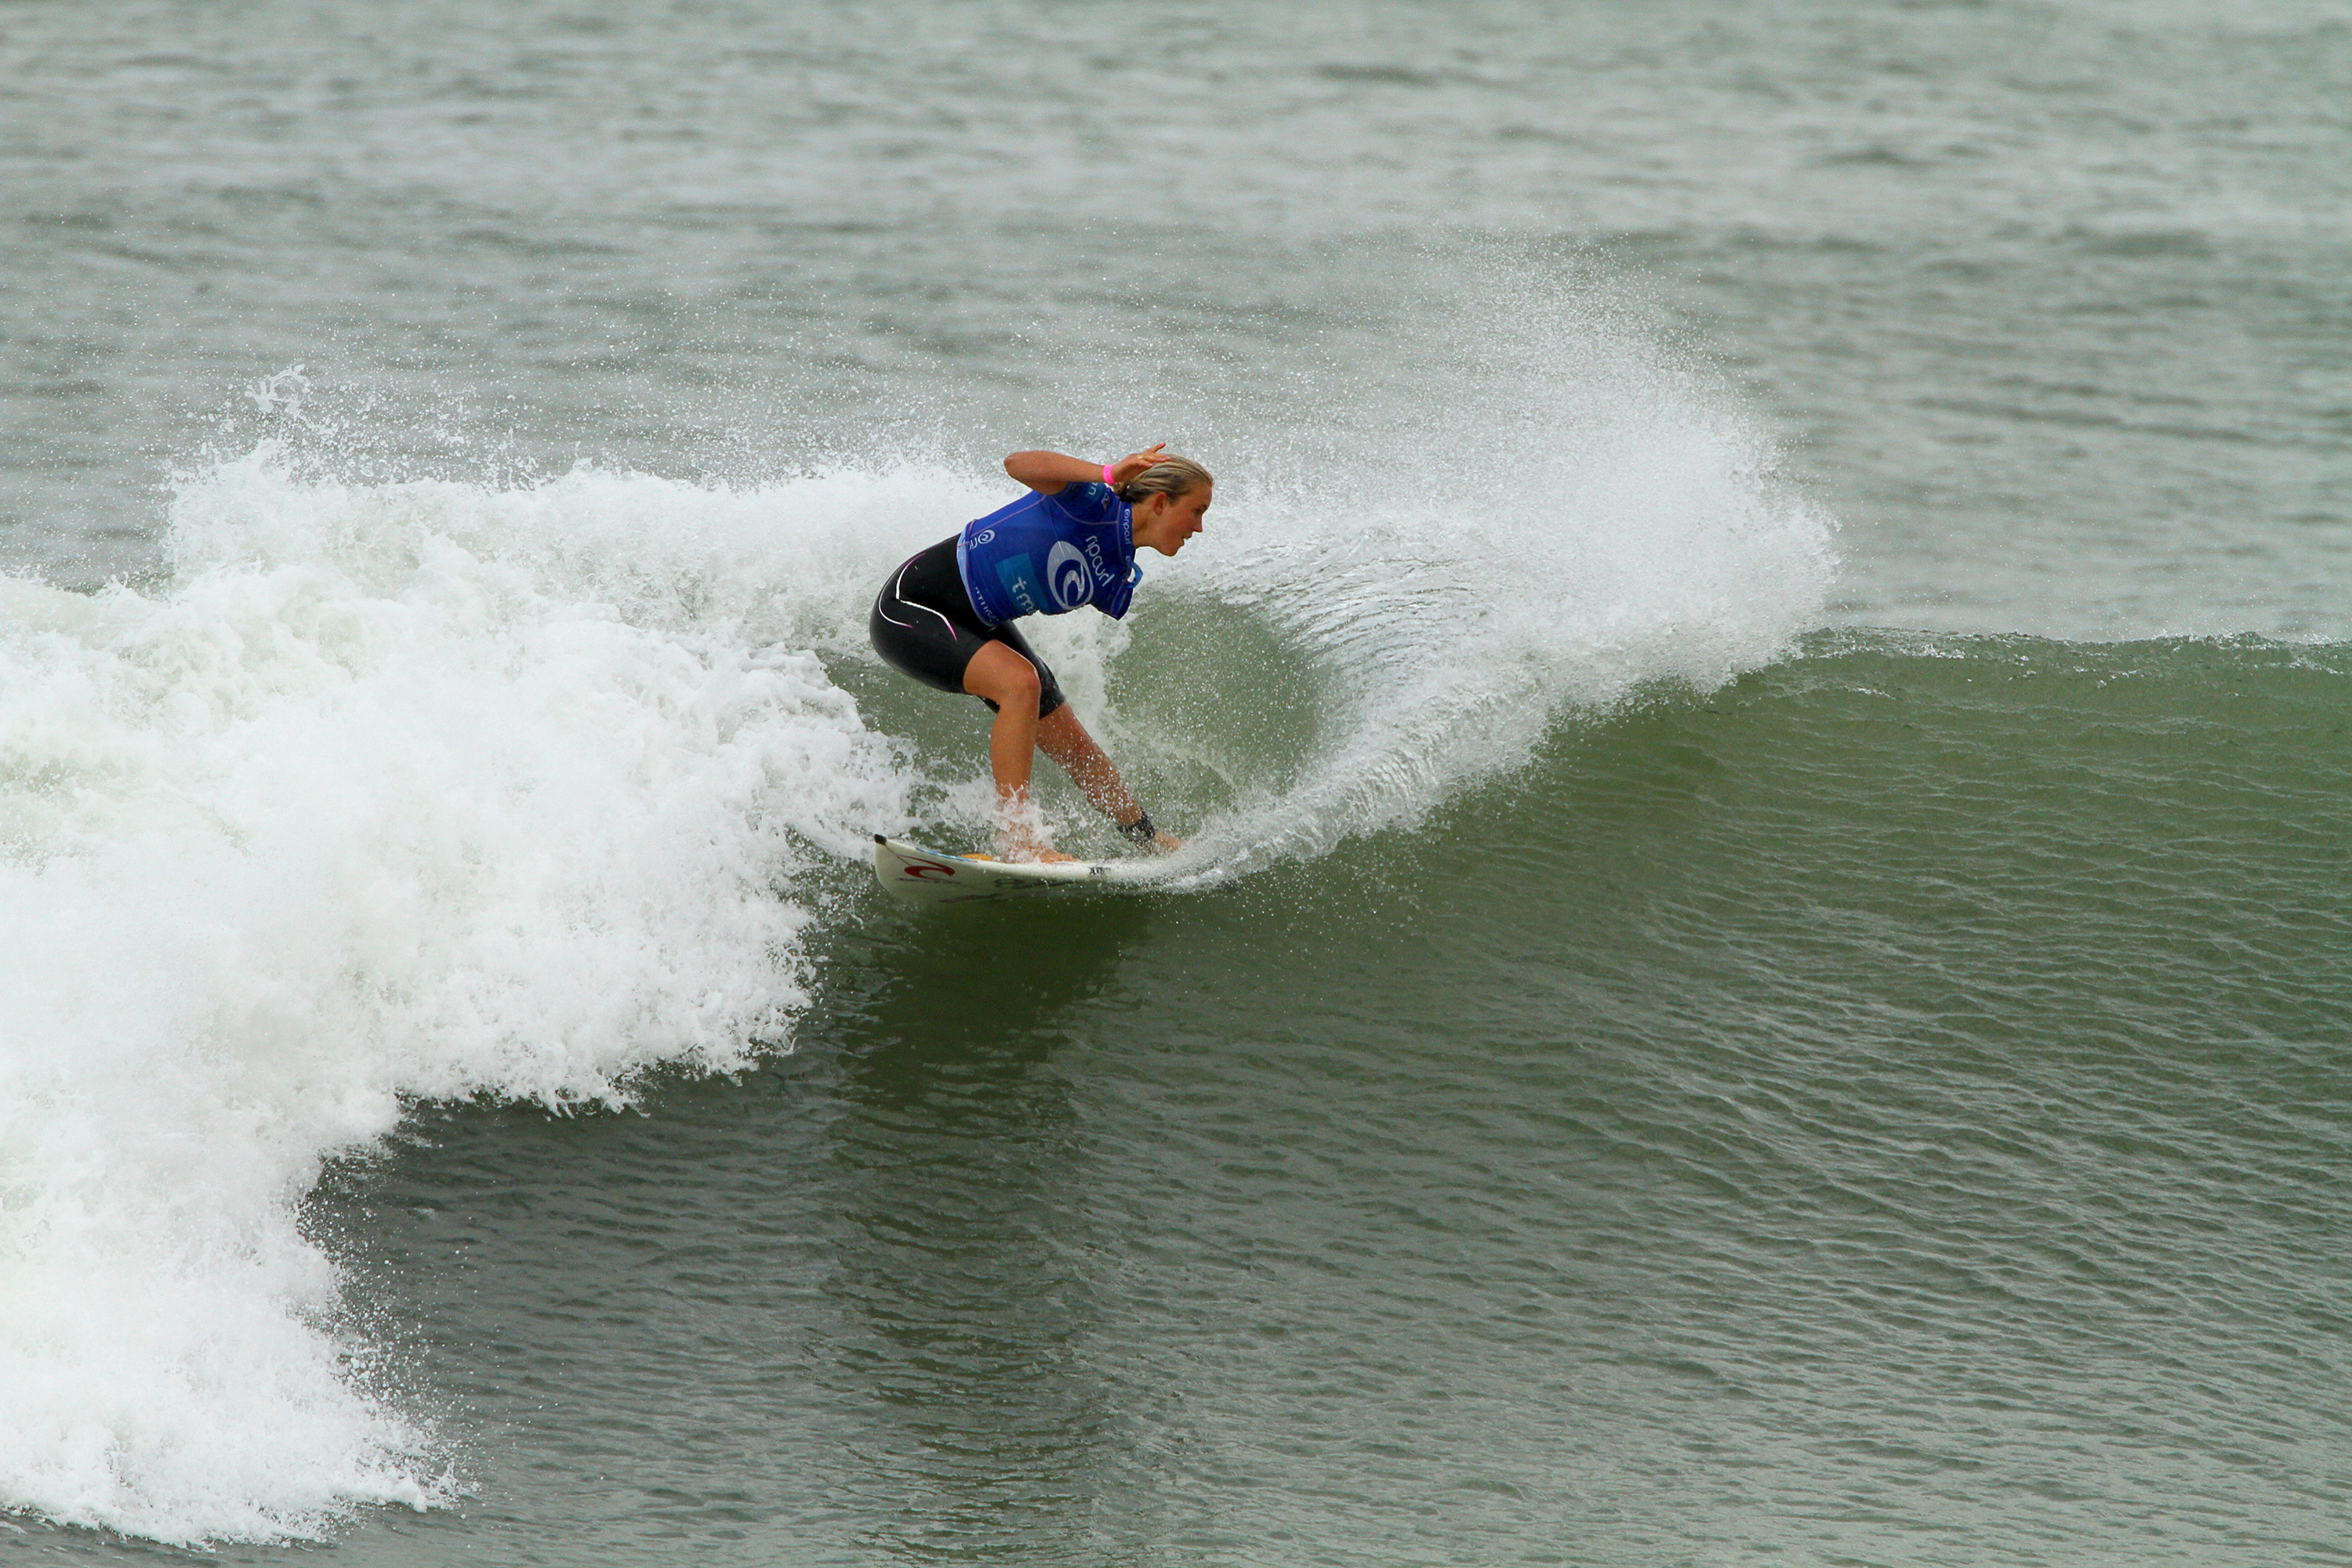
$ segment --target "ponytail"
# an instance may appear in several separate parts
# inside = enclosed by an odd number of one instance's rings
[[[1132,504],[1151,494],[1183,495],[1197,488],[1213,484],[1213,478],[1203,467],[1189,458],[1165,456],[1134,479],[1118,487],[1116,492],[1121,500]]]

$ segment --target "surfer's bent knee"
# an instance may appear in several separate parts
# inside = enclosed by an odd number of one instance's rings
[[[1013,626],[984,626],[974,613],[956,569],[952,538],[911,557],[887,578],[869,615],[869,638],[877,654],[895,670],[935,689],[967,695],[964,679],[972,659],[992,642],[1003,644],[1028,662],[1038,683],[1038,710],[1041,720],[1066,704],[1052,670]],[[984,697],[981,699],[994,712],[999,704]]]

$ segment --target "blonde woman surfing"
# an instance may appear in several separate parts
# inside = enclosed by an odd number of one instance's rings
[[[896,670],[938,689],[978,696],[995,714],[990,745],[1003,855],[1013,860],[1068,860],[1050,847],[1029,791],[1034,751],[1043,748],[1128,838],[1165,854],[1181,842],[1157,828],[1069,707],[1051,670],[1013,626],[1024,615],[1063,615],[1089,605],[1115,619],[1124,617],[1142,573],[1135,553],[1145,547],[1171,557],[1202,527],[1213,492],[1213,477],[1196,462],[1163,454],[1164,442],[1106,465],[1048,451],[1020,451],[1004,459],[1005,471],[1031,492],[910,558],[887,579],[868,620],[875,650]]]

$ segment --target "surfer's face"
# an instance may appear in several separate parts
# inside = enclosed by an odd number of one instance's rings
[[[1133,511],[1132,536],[1139,548],[1147,546],[1171,557],[1176,554],[1185,542],[1203,529],[1205,513],[1213,500],[1213,485],[1201,485],[1177,495],[1153,494],[1136,504]]]

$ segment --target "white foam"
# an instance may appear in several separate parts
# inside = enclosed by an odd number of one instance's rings
[[[887,478],[809,481],[779,500],[590,472],[518,490],[301,482],[265,452],[191,482],[176,508],[179,585],[152,599],[118,589],[95,599],[7,582],[0,656],[0,1501],[169,1542],[314,1535],[352,1504],[446,1496],[427,1436],[367,1391],[334,1327],[334,1273],[297,1228],[296,1205],[327,1155],[383,1135],[407,1097],[492,1093],[558,1105],[614,1099],[630,1073],[658,1061],[723,1069],[783,1030],[801,994],[794,954],[810,910],[793,886],[808,864],[903,817],[910,773],[807,652],[771,649],[771,635],[804,613],[837,622],[828,594],[868,593],[906,532],[961,501]]]

